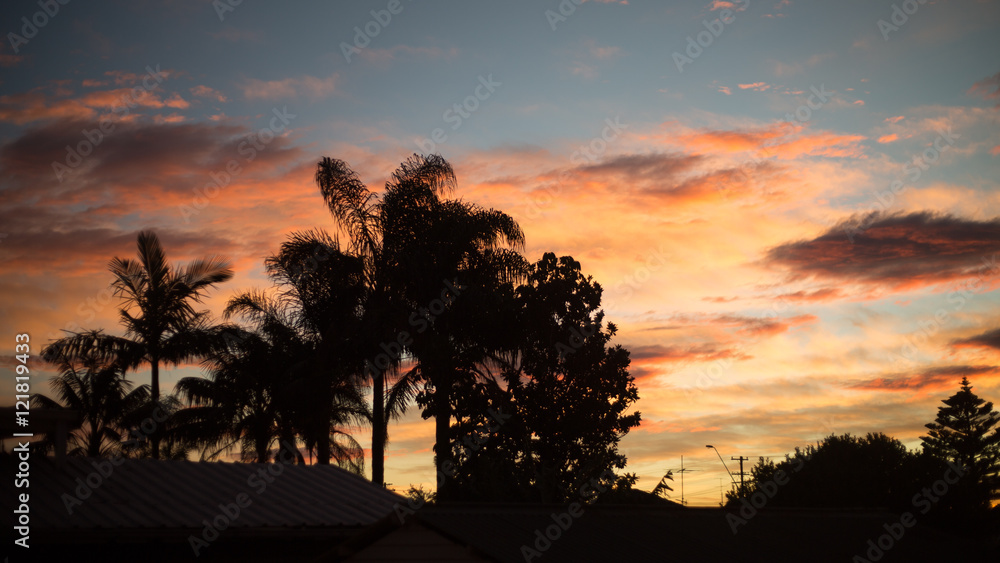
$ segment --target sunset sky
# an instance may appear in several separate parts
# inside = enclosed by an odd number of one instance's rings
[[[175,263],[215,254],[231,257],[237,274],[205,303],[217,316],[235,291],[268,285],[262,262],[294,230],[335,226],[311,176],[323,155],[345,160],[375,188],[412,152],[440,153],[455,166],[458,197],[510,213],[526,231],[526,257],[534,262],[546,251],[572,256],[603,286],[606,317],[621,328],[615,341],[630,349],[643,421],[621,444],[646,491],[685,457],[685,496],[694,506],[718,503],[720,478],[729,479],[709,443],[736,469],[729,456],[776,457],[832,433],[883,431],[914,447],[940,404],[968,375],[978,395],[1000,403],[1000,2],[986,0],[805,2],[798,0],[693,3],[628,1],[421,2],[380,0],[360,2],[160,1],[69,2],[50,17],[34,0],[5,1],[0,23],[0,204],[0,404],[13,405],[14,334],[30,333],[34,352],[64,329],[100,328],[119,333],[106,264],[112,256],[132,257],[138,230],[154,229]],[[433,483],[433,426],[414,409],[390,430],[386,479],[396,487]],[[163,373],[164,393],[182,376],[200,373],[194,364]],[[35,391],[53,374],[34,360]],[[137,383],[149,383],[147,370],[132,375]]]

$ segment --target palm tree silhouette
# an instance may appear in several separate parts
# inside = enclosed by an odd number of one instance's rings
[[[425,331],[415,333],[411,351],[417,359],[416,375],[429,384],[417,399],[425,408],[425,413],[435,417],[435,460],[437,468],[439,499],[449,499],[447,483],[443,478],[453,458],[451,423],[454,395],[458,389],[468,389],[467,383],[475,379],[489,380],[490,366],[506,348],[510,328],[506,308],[514,284],[523,278],[529,265],[518,251],[524,246],[523,234],[515,221],[505,213],[460,201],[441,199],[416,187],[416,222],[402,218],[390,227],[388,239],[398,241],[397,251],[400,262],[408,265],[403,288],[410,304],[419,310],[438,300],[444,287],[461,290],[460,296],[447,292],[451,302],[438,314],[430,307]],[[387,205],[395,203],[387,196]]]
[[[58,401],[42,394],[34,394],[31,399],[42,409],[71,409],[81,413],[82,427],[68,437],[68,455],[83,455],[91,457],[108,457],[120,453],[124,435],[129,419],[134,418],[149,401],[149,389],[145,385],[136,387],[124,377],[124,369],[120,364],[103,362],[96,356],[77,358],[64,355],[54,359],[60,374],[52,378],[52,384],[58,396]],[[53,438],[47,437],[45,446],[51,446]]]
[[[369,423],[370,415],[361,391],[361,383],[350,366],[357,361],[353,338],[359,322],[359,298],[360,260],[342,253],[336,241],[321,231],[294,232],[276,254],[265,260],[266,271],[276,286],[269,291],[249,290],[232,297],[224,312],[224,319],[240,318],[246,326],[219,326],[221,337],[216,339],[216,347],[206,360],[211,378],[189,377],[178,382],[178,390],[193,407],[179,412],[185,438],[206,448],[202,456],[210,459],[239,445],[243,461],[269,462],[273,445],[277,442],[302,460],[296,446],[298,436],[321,465],[335,461],[341,466],[359,473],[363,471],[364,450],[343,428]]]
[[[400,279],[406,275],[396,255],[388,254],[393,243],[385,238],[386,228],[393,222],[406,218],[406,199],[396,198],[400,205],[390,207],[385,205],[379,195],[369,190],[350,167],[343,161],[327,157],[318,162],[315,180],[337,224],[349,237],[348,252],[360,260],[362,265],[362,306],[357,342],[358,363],[353,367],[372,385],[372,483],[384,486],[384,454],[388,439],[388,421],[402,415],[407,402],[417,393],[413,377],[400,377],[399,369],[404,359],[397,337],[408,327],[406,319],[410,312],[399,289]],[[386,184],[384,197],[413,183],[422,183],[434,191],[454,184],[455,180],[450,166],[439,155],[425,158],[414,157],[403,163]]]
[[[192,303],[199,303],[211,286],[232,279],[233,273],[226,260],[216,257],[194,261],[182,268],[171,268],[156,233],[142,230],[137,237],[138,259],[113,258],[108,266],[114,277],[112,284],[115,295],[121,297],[120,320],[126,331],[124,338],[96,332],[72,334],[49,345],[46,350],[55,357],[62,355],[80,357],[95,353],[100,357],[132,369],[148,364],[151,370],[150,396],[153,404],[158,405],[160,400],[159,377],[160,364],[176,364],[204,354],[210,350],[215,333],[208,323],[209,311],[195,311]],[[163,433],[158,431],[150,436],[152,458],[160,459],[159,444]]]
[[[439,155],[411,156],[392,174],[381,196],[371,192],[342,160],[324,158],[318,165],[316,180],[334,217],[351,238],[350,251],[363,259],[365,279],[364,314],[362,325],[365,359],[375,359],[403,330],[415,339],[408,351],[418,360],[415,369],[398,379],[402,356],[391,356],[385,369],[367,369],[373,385],[372,481],[380,485],[384,479],[384,454],[388,420],[400,413],[407,400],[416,394],[416,382],[422,377],[433,389],[434,401],[429,410],[436,418],[436,461],[439,469],[451,459],[450,434],[450,387],[459,372],[470,373],[473,365],[484,357],[489,348],[482,336],[483,305],[498,283],[510,283],[524,274],[528,264],[517,251],[524,246],[524,236],[514,219],[503,213],[460,201],[442,198],[457,185],[452,166]],[[434,327],[425,333],[415,324],[413,315],[433,303],[446,291],[446,282],[476,286],[458,313],[432,321],[415,319],[421,328]],[[386,384],[396,378],[386,401]]]

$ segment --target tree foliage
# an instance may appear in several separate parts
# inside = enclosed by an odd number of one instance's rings
[[[583,275],[578,261],[548,253],[530,267],[526,281],[512,294],[510,347],[483,369],[495,375],[467,386],[456,406],[459,423],[456,427],[455,454],[458,461],[458,480],[466,495],[475,498],[515,498],[551,502],[572,499],[582,485],[625,466],[627,458],[616,449],[621,438],[641,421],[639,412],[627,413],[639,396],[629,371],[628,350],[608,343],[617,330],[613,324],[604,325],[600,285]]]
[[[921,438],[924,450],[939,460],[950,461],[967,469],[969,474],[962,484],[962,493],[970,508],[988,508],[991,500],[1000,499],[1000,427],[996,427],[1000,419],[1000,414],[994,410],[992,402],[987,402],[972,392],[972,387],[968,379],[963,377],[960,390],[943,401],[944,405],[939,407],[935,422],[925,424],[929,434]]]
[[[777,463],[762,457],[751,469],[751,478],[746,491],[727,494],[728,503],[736,502],[741,496],[748,498],[759,491],[768,495],[768,506],[827,508],[866,508],[912,509],[912,496],[941,477],[944,469],[928,457],[909,450],[898,440],[881,433],[869,433],[862,437],[847,434],[831,435],[814,445],[810,445],[803,449],[796,448],[794,453]]]

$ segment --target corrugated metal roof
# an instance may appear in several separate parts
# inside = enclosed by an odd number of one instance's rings
[[[851,561],[855,555],[865,556],[869,540],[876,541],[886,532],[885,525],[899,522],[899,515],[878,511],[797,510],[766,507],[734,533],[726,511],[712,508],[679,510],[661,507],[610,505],[587,506],[578,518],[566,519],[566,506],[524,506],[447,504],[420,508],[401,527],[394,516],[378,524],[380,535],[369,533],[342,546],[347,561],[418,561],[426,544],[442,549],[412,528],[425,528],[433,531],[479,558],[504,563],[522,563],[526,558],[543,562],[610,561],[649,562],[676,561],[811,561]],[[962,561],[985,560],[986,546],[918,523],[906,532],[879,561]],[[535,549],[538,555],[526,552],[522,549]]]
[[[236,502],[238,494],[246,494],[250,502],[227,527],[242,530],[335,527],[355,529],[375,522],[393,511],[393,506],[404,498],[375,486],[365,479],[334,466],[314,466],[149,460],[119,460],[121,465],[113,465],[107,459],[67,458],[61,463],[34,455],[30,462],[30,489],[14,489],[14,479],[3,479],[5,494],[30,492],[31,529],[58,532],[117,530],[122,532],[176,529],[201,529],[223,511],[219,506]],[[5,476],[16,474],[11,456],[2,456]],[[95,464],[103,468],[106,477]]]

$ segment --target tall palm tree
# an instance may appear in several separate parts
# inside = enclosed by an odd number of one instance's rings
[[[359,361],[353,369],[372,384],[372,483],[384,486],[384,454],[388,439],[387,425],[390,420],[401,416],[407,403],[415,394],[414,378],[401,376],[399,369],[404,359],[399,346],[399,334],[408,328],[405,299],[397,290],[399,279],[405,274],[400,271],[400,264],[392,262],[385,250],[384,230],[391,213],[400,214],[403,210],[386,208],[378,194],[369,190],[354,171],[343,161],[326,157],[318,163],[315,179],[337,225],[348,237],[348,252],[362,261],[362,308],[356,348]],[[385,186],[385,194],[418,181],[438,192],[454,185],[455,179],[451,167],[439,155],[421,159],[413,158],[402,164]]]
[[[444,286],[461,290],[438,315],[432,309],[425,331],[415,333],[411,352],[418,359],[417,373],[430,386],[418,399],[435,418],[435,458],[439,475],[438,493],[443,500],[449,498],[447,484],[442,478],[453,457],[451,423],[455,393],[488,374],[492,361],[504,348],[507,338],[498,329],[504,326],[498,319],[506,319],[503,296],[512,293],[512,285],[524,277],[528,263],[518,252],[524,246],[523,234],[514,220],[505,214],[464,202],[425,197],[425,207],[416,213],[422,220],[409,221],[402,215],[386,237],[397,242],[398,256],[409,258],[408,274],[403,290],[413,307],[426,308],[438,299]],[[387,197],[387,205],[396,203]]]
[[[159,373],[161,363],[175,365],[186,360],[203,355],[209,350],[214,332],[208,325],[209,311],[196,311],[192,304],[200,303],[209,287],[232,278],[233,272],[225,259],[214,257],[192,261],[183,268],[170,267],[157,235],[151,231],[141,231],[137,237],[138,259],[114,258],[107,264],[114,277],[112,284],[115,295],[121,297],[120,320],[125,329],[125,338],[95,332],[71,335],[55,342],[48,347],[52,354],[84,355],[95,352],[108,359],[114,359],[131,370],[149,364],[151,371],[151,402],[158,405],[160,396]],[[159,459],[160,432],[156,432],[150,437],[153,459]]]
[[[449,390],[458,372],[467,373],[486,351],[480,329],[484,311],[480,308],[498,283],[511,283],[525,272],[528,264],[516,251],[524,246],[523,234],[515,221],[504,213],[443,197],[452,191],[457,183],[451,165],[439,155],[413,156],[402,163],[389,179],[381,196],[369,191],[345,162],[325,157],[317,166],[316,181],[335,219],[351,239],[350,251],[364,260],[365,286],[363,327],[366,359],[376,358],[403,330],[416,339],[408,350],[419,362],[405,377],[398,377],[402,356],[391,356],[386,369],[366,369],[373,386],[372,481],[380,485],[384,480],[384,453],[389,419],[400,414],[407,400],[415,395],[417,378],[421,376],[434,388],[434,406],[430,409],[436,417],[436,459],[439,469],[451,458]],[[439,320],[414,327],[412,314],[430,306],[441,296],[445,281],[476,286],[465,305],[457,308],[450,322]],[[417,338],[428,325],[435,328]],[[387,395],[387,383],[395,380]]]
[[[147,386],[134,387],[124,376],[124,368],[119,364],[107,364],[96,357],[76,358],[64,355],[53,359],[58,366],[59,374],[52,378],[52,384],[58,396],[56,400],[42,394],[34,394],[31,399],[42,409],[70,409],[80,413],[82,423],[80,429],[69,436],[67,454],[94,457],[109,457],[120,452],[129,421],[149,400],[149,391]]]

